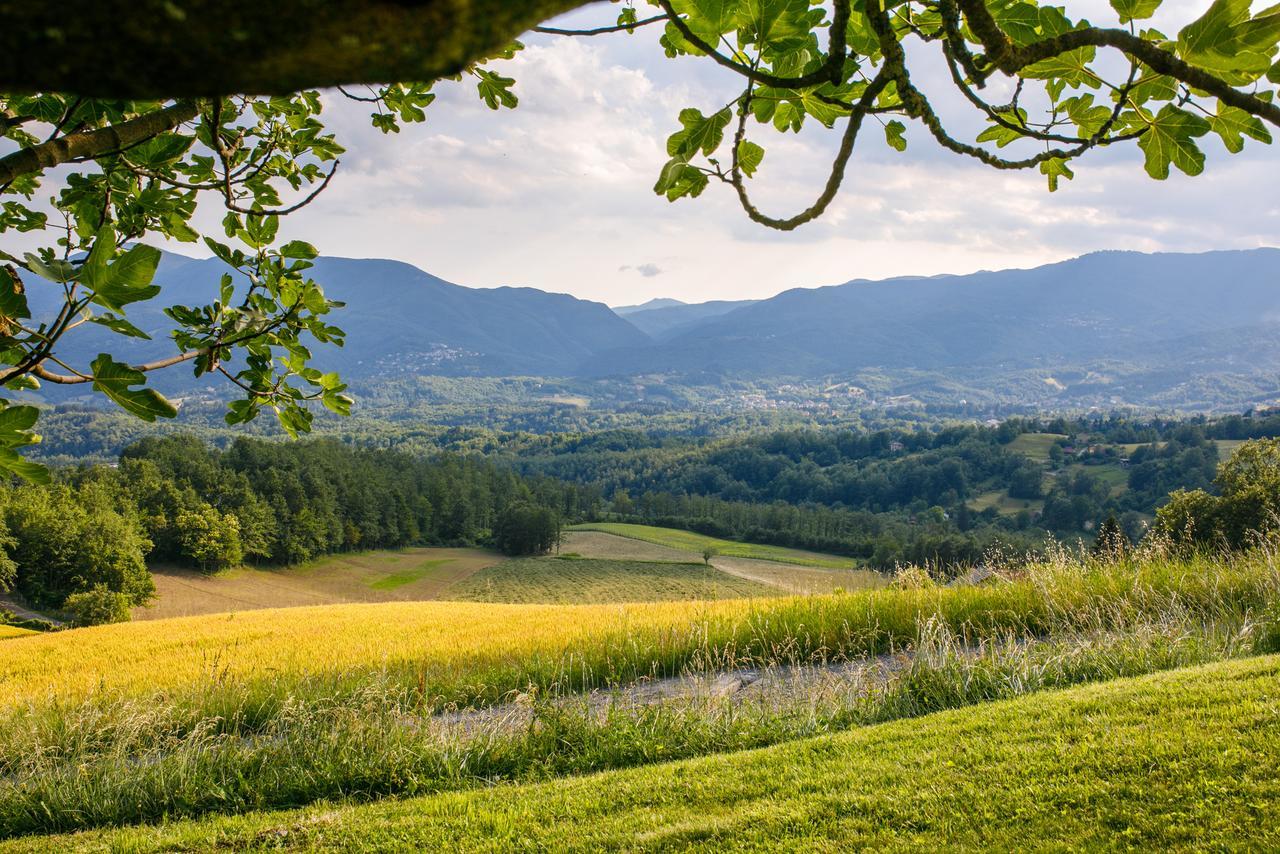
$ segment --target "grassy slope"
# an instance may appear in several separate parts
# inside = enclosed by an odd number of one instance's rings
[[[849,569],[854,563],[854,559],[776,546],[747,543],[721,539],[683,530],[622,523],[589,523],[571,527],[569,531],[598,531],[635,539],[689,552],[701,554],[708,546],[725,556],[768,560],[799,565],[837,569]]]
[[[550,557],[511,560],[488,568],[453,586],[446,595],[451,599],[468,601],[522,603],[593,603],[722,599],[783,595],[780,589],[728,574],[702,564],[580,558],[573,559]]]
[[[0,625],[0,640],[4,640],[35,635],[40,633],[33,630],[7,625]]]
[[[210,576],[192,570],[158,567],[153,570],[158,592],[156,601],[150,606],[134,609],[134,619],[145,620],[295,606],[441,598],[453,584],[504,559],[499,553],[477,549],[411,548],[400,550],[331,555],[300,567],[265,569],[245,567]]]
[[[211,819],[55,838],[16,840],[9,850],[125,849],[140,850],[267,846],[299,849],[458,850],[669,848],[822,850],[871,846],[928,850],[943,848],[1272,848],[1280,845],[1280,740],[1280,656],[1269,656],[992,703],[758,750],[542,783],[352,806],[321,805],[302,810]]]

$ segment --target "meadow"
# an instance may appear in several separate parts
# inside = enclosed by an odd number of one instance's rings
[[[834,569],[847,569],[854,565],[853,559],[790,548],[721,539],[684,530],[636,524],[606,522],[602,523],[588,523],[571,526],[568,531],[596,531],[634,539],[700,555],[707,549],[713,549],[718,555],[780,562],[798,565]]]
[[[460,601],[523,603],[597,603],[724,599],[783,595],[779,588],[731,575],[701,563],[588,558],[571,552],[560,556],[513,559],[485,569],[452,586],[447,593],[448,599]]]
[[[476,788],[500,780],[529,781],[770,745],[1046,690],[1280,650],[1276,599],[1280,576],[1267,554],[1246,557],[1146,558],[1107,564],[1065,556],[980,586],[938,587],[917,576],[893,589],[804,597],[617,605],[519,605],[431,602],[296,608],[112,626],[18,639],[0,644],[0,833],[11,835],[293,806],[329,799],[358,800]],[[636,703],[634,686],[665,677],[806,667],[824,678],[794,694],[752,704],[713,692],[675,702]],[[839,666],[871,655],[884,666],[850,675]]]

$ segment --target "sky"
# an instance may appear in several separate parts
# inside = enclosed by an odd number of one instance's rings
[[[1074,164],[1077,177],[1051,196],[1039,172],[999,172],[941,150],[919,125],[909,126],[904,155],[888,148],[878,127],[865,127],[840,194],[822,219],[784,234],[749,222],[729,187],[712,185],[700,198],[670,203],[652,192],[679,109],[690,105],[711,113],[731,100],[738,79],[704,59],[664,57],[653,27],[635,33],[580,39],[529,34],[524,52],[494,68],[517,79],[518,109],[492,112],[478,99],[473,84],[440,83],[426,122],[386,136],[369,125],[367,105],[327,96],[325,119],[348,149],[336,180],[316,202],[286,219],[282,235],[307,239],[327,255],[400,259],[457,284],[478,287],[522,285],[622,306],[664,296],[689,301],[767,297],[789,288],[831,285],[854,279],[1028,267],[1103,249],[1195,251],[1280,244],[1280,171],[1276,148],[1249,143],[1243,155],[1228,156],[1216,137],[1203,140],[1210,159],[1204,175],[1157,182],[1146,177],[1134,145],[1096,152]],[[785,216],[808,206],[825,180],[837,133],[816,127],[798,135],[757,134],[768,153],[751,189],[765,212]],[[960,138],[972,139],[979,129],[933,56],[915,56],[914,76]],[[1209,0],[1167,0],[1154,23],[1172,33],[1206,9]],[[557,20],[560,27],[611,24],[618,7],[600,4]],[[1106,0],[1068,0],[1068,10],[1102,25],[1116,24]],[[218,215],[212,204],[204,217],[214,232]]]

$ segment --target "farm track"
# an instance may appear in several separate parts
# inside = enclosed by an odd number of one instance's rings
[[[843,662],[806,665],[778,665],[729,669],[642,681],[610,689],[556,697],[549,702],[558,707],[586,711],[599,720],[611,712],[631,712],[665,704],[726,704],[762,706],[775,711],[812,705],[815,697],[837,693],[849,696],[860,695],[884,686],[894,675],[912,664],[913,654],[906,650]],[[521,694],[510,702],[494,706],[440,712],[430,718],[429,725],[443,736],[460,736],[518,731],[533,725],[537,713],[533,696]]]

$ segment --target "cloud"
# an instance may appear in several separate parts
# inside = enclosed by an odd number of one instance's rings
[[[1204,175],[1194,179],[1175,173],[1167,182],[1149,181],[1133,146],[1112,146],[1074,164],[1077,177],[1050,195],[1039,172],[998,172],[940,148],[918,122],[908,122],[909,149],[901,155],[887,146],[879,123],[866,123],[839,193],[823,217],[793,232],[775,232],[748,221],[732,191],[716,182],[697,199],[669,203],[652,191],[681,107],[717,110],[737,93],[735,77],[702,59],[665,59],[654,30],[588,40],[536,37],[500,71],[515,78],[520,107],[492,112],[478,99],[473,83],[440,83],[426,122],[387,136],[370,127],[367,106],[327,96],[325,118],[347,149],[340,173],[326,193],[281,226],[286,237],[310,239],[326,254],[403,259],[451,281],[476,286],[523,284],[620,305],[674,292],[691,301],[768,296],[783,290],[868,278],[1032,266],[1107,248],[1185,251],[1276,244],[1277,214],[1273,150],[1249,143],[1242,155],[1226,157],[1214,136],[1203,139],[1209,161]],[[751,135],[767,153],[750,189],[754,203],[770,215],[791,215],[812,204],[826,181],[840,132],[809,122],[802,133],[780,135],[752,124]],[[914,76],[959,138],[971,142],[982,127],[965,101],[946,95],[951,84],[940,62],[923,59]],[[1170,33],[1195,14],[1195,0],[1167,0],[1160,12]],[[1106,0],[1084,0],[1083,12],[1107,26],[1115,17]],[[564,19],[567,26],[595,23],[602,11],[588,8]],[[216,202],[200,214],[217,230]],[[993,100],[1009,95],[992,84]],[[652,259],[642,264],[620,263],[626,258]]]
[[[664,271],[661,267],[653,263],[644,263],[637,265],[622,265],[618,267],[618,273],[625,273],[633,270],[638,273],[643,277],[650,278],[661,275]]]

